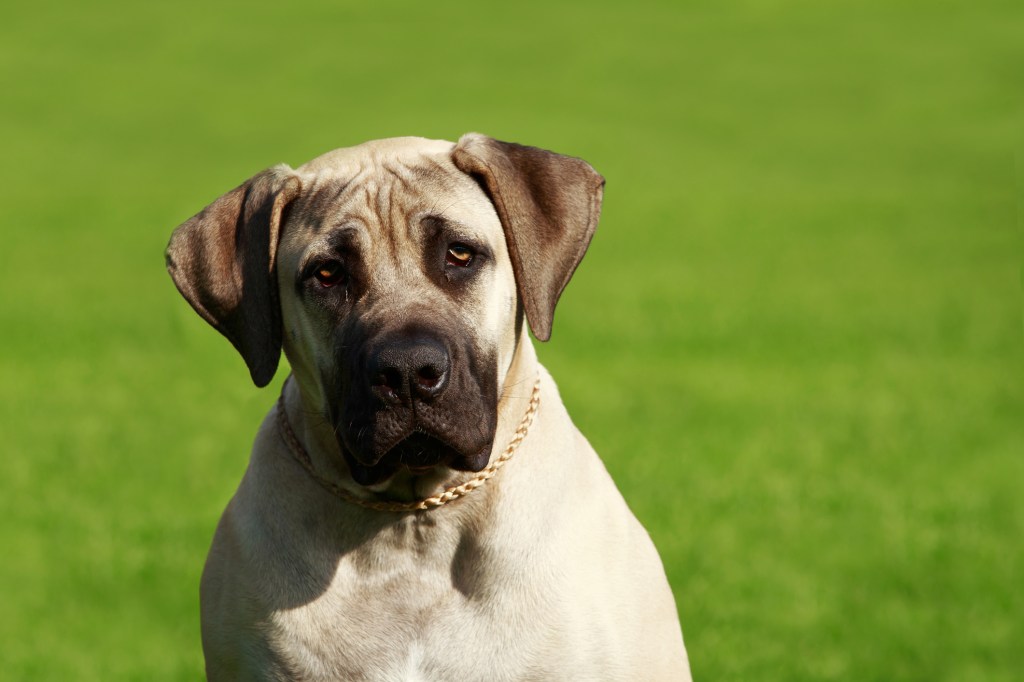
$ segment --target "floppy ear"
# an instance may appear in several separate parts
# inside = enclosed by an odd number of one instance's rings
[[[453,162],[461,170],[477,179],[488,194],[502,223],[518,288],[530,327],[538,340],[545,341],[550,337],[554,311],[557,301],[587,249],[598,223],[605,179],[583,160],[531,147],[499,141],[480,134],[471,133],[462,136],[452,153]]]
[[[276,371],[282,347],[282,324],[275,277],[275,259],[283,210],[299,193],[300,181],[291,168],[282,164],[264,171],[215,201],[174,231],[166,251],[167,268],[179,291],[198,313],[233,344],[248,365],[252,379],[261,388],[269,383]]]

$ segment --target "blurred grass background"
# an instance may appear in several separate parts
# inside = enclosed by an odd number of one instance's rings
[[[603,226],[559,309],[552,342],[539,349],[576,418],[660,548],[677,600],[697,680],[1012,680],[1024,672],[1024,412],[1020,210],[1024,13],[1018,2],[798,1],[459,4],[450,2],[134,3],[104,1],[11,4],[0,27],[0,131],[5,156],[0,185],[0,385],[2,389],[0,481],[0,656],[5,680],[195,679],[201,675],[197,585],[214,524],[243,472],[252,435],[285,373],[266,391],[255,390],[235,352],[179,298],[164,270],[162,252],[171,230],[214,198],[274,162],[301,163],[326,150],[384,136],[412,134],[453,139],[470,129],[587,158],[608,178]]]

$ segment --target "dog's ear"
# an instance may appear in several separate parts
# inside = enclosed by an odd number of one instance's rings
[[[283,210],[299,193],[301,183],[290,167],[282,164],[264,171],[215,201],[174,231],[166,252],[167,268],[179,291],[198,313],[233,344],[247,364],[254,384],[261,387],[269,383],[276,371],[282,347],[282,323],[275,278],[275,262]]]
[[[477,179],[492,201],[502,224],[518,288],[530,327],[538,340],[545,341],[550,337],[554,311],[558,299],[584,255],[598,223],[605,180],[586,161],[535,148],[496,140],[479,134],[471,133],[461,137],[452,154],[453,162],[461,170]]]

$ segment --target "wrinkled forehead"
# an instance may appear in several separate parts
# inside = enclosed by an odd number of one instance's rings
[[[476,234],[482,240],[493,242],[500,224],[492,205],[475,180],[458,169],[450,159],[454,143],[420,138],[392,138],[336,150],[321,156],[296,169],[303,182],[302,195],[296,206],[309,227],[319,232],[343,225],[357,225],[373,233],[378,231],[400,237],[405,228],[426,217],[440,217]]]

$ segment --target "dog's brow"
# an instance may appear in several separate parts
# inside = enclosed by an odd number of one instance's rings
[[[310,268],[318,261],[332,258],[338,255],[357,252],[359,243],[362,239],[362,228],[348,223],[330,228],[328,233],[317,240],[306,251],[299,262],[295,277],[295,286],[298,296],[304,296],[304,280],[309,274]]]
[[[475,233],[470,227],[459,221],[447,216],[430,214],[423,217],[419,222],[422,229],[426,231],[434,231],[438,233],[444,232],[459,235],[469,236]]]
[[[342,251],[351,250],[357,246],[361,236],[359,227],[351,225],[343,225],[331,229],[326,238],[326,242],[329,248],[336,251]]]
[[[303,256],[299,264],[299,271],[301,272],[308,268],[311,262],[335,254],[349,252],[357,250],[361,237],[361,228],[351,224],[344,224],[329,228],[328,232],[312,243]]]

